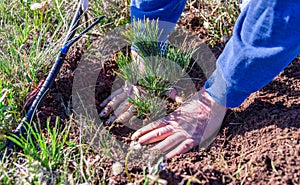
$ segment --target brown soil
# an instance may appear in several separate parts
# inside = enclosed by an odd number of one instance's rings
[[[258,92],[252,94],[240,107],[228,111],[221,129],[214,142],[205,150],[186,153],[167,161],[167,168],[159,173],[160,178],[168,180],[169,184],[178,184],[192,177],[197,177],[202,184],[300,184],[300,68],[300,59],[295,59],[290,65],[269,84]],[[71,100],[71,87],[73,79],[73,74],[82,53],[84,47],[78,46],[73,48],[53,86],[49,94],[45,99],[40,109],[38,110],[37,115],[43,123],[47,117],[55,118],[55,116],[60,116],[63,121],[68,119],[65,108]],[[108,61],[105,65],[105,75],[101,72],[98,81],[98,88],[96,92],[97,106],[101,100],[109,95],[111,84],[114,79],[114,75],[111,69],[116,69],[116,65]],[[117,125],[113,130],[114,135],[121,140],[127,140],[132,131],[121,125]],[[117,184],[125,184],[127,175],[123,174],[116,179],[110,172],[109,176],[116,180]],[[142,174],[142,169],[137,167],[133,167],[130,172]],[[193,30],[201,30],[201,25],[197,25]],[[183,20],[180,24],[184,25],[186,24]],[[107,168],[107,163],[102,166]],[[225,46],[221,42],[220,47]],[[218,49],[215,54],[219,55]]]

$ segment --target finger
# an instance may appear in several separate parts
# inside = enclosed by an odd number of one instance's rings
[[[127,111],[124,112],[120,114],[116,120],[116,122],[124,123],[131,119],[134,115],[134,106],[130,106]]]
[[[157,149],[164,153],[168,151],[172,148],[174,147],[186,139],[186,136],[180,132],[178,132],[170,136],[152,148],[153,150]]]
[[[108,106],[104,107],[104,108],[100,113],[99,115],[101,119],[102,118],[107,117],[113,110],[114,109],[110,106]]]
[[[137,130],[142,128],[142,127],[150,122],[150,120],[146,118],[145,119],[141,119],[135,116],[132,116],[126,124],[126,126],[134,130]]]
[[[135,117],[130,118],[129,123],[131,125],[135,125],[142,124],[142,119],[137,118],[139,117],[133,116]]]
[[[112,98],[118,95],[124,91],[122,90],[124,89],[120,88],[115,91],[110,94],[112,95],[109,95],[104,101],[103,100],[99,106],[102,107],[103,107],[110,101],[111,101]]]
[[[177,155],[185,153],[192,149],[193,147],[199,144],[200,143],[196,143],[194,139],[187,139],[171,151],[165,156],[167,160],[168,159],[171,158]]]
[[[165,125],[167,126],[161,127],[151,131],[144,135],[139,138],[138,143],[143,144],[148,144],[163,140],[174,133],[174,127],[170,125]]]
[[[141,128],[142,128],[143,121],[141,121],[143,120],[135,116],[134,116],[130,118],[128,122],[128,127],[132,129],[137,130]]]
[[[127,98],[127,94],[126,93],[122,93],[118,95],[112,98],[112,99],[100,113],[100,117],[106,117],[116,108],[119,103],[123,101]]]
[[[114,111],[114,115],[117,117],[124,113],[124,112],[128,111],[129,107],[130,109],[131,103],[129,103],[128,99],[126,100],[122,103],[120,104],[118,108]]]
[[[132,117],[129,121],[130,124],[145,125],[146,125],[151,122],[150,118],[147,117],[143,119],[137,118],[139,117],[133,116],[135,117]],[[141,128],[143,127],[138,128],[137,130]]]
[[[126,100],[125,102],[121,103],[121,105],[116,109],[118,110],[115,110],[113,115],[106,121],[106,124],[111,125],[114,121],[122,123],[120,122],[123,121],[117,118],[121,115],[119,114],[125,114],[128,110],[129,109],[131,104]]]
[[[141,128],[134,133],[131,138],[133,140],[135,140],[141,136],[157,128],[159,128],[167,125],[168,124],[166,120],[162,119],[157,121],[156,121],[149,124],[144,127]]]
[[[178,92],[176,88],[172,88],[170,89],[164,93],[164,94],[170,98],[171,99],[178,103],[183,103],[183,97],[182,99],[179,95],[178,97]]]

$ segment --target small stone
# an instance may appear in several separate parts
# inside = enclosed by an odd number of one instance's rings
[[[115,162],[112,166],[112,172],[114,176],[120,175],[123,171],[124,170],[123,165],[119,162]]]
[[[209,29],[210,27],[209,22],[205,21],[203,24],[203,26],[205,29]]]
[[[134,141],[130,143],[130,148],[128,149],[133,150],[138,150],[136,151],[141,150],[142,147],[140,143]]]

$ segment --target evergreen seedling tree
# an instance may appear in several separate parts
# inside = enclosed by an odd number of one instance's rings
[[[162,44],[158,41],[161,34],[158,25],[158,21],[142,20],[134,21],[133,26],[126,30],[123,34],[126,37],[129,44],[133,44],[133,49],[137,51],[141,59],[138,61],[133,61],[132,56],[119,52],[116,58],[116,62],[119,68],[117,75],[125,81],[138,86],[142,89],[144,95],[138,95],[129,98],[129,102],[136,107],[136,116],[145,119],[145,118],[150,119],[164,116],[161,113],[165,108],[166,103],[164,94],[169,90],[173,88],[179,80],[186,76],[190,67],[190,63],[194,51],[184,51],[169,44]]]

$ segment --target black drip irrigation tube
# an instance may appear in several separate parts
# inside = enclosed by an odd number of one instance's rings
[[[77,41],[86,33],[97,24],[105,17],[101,16],[98,18],[90,25],[76,37],[72,40],[75,34],[75,32],[79,25],[79,21],[81,17],[85,12],[83,4],[83,1],[80,1],[75,14],[72,21],[62,48],[61,48],[59,53],[54,64],[51,69],[46,79],[34,100],[25,116],[20,123],[16,129],[17,130],[13,133],[18,136],[19,136],[23,133],[24,133],[26,129],[25,126],[26,123],[31,123],[35,112],[39,106],[43,99],[47,94],[63,63],[67,55],[67,53],[70,47]],[[1,159],[5,156],[10,154],[15,144],[13,141],[9,140],[6,145],[6,148],[4,153],[0,155],[0,159]]]

